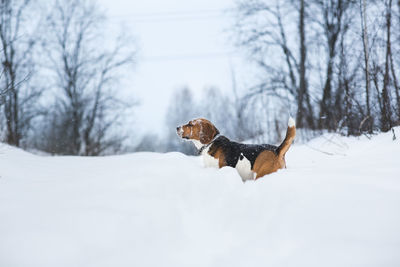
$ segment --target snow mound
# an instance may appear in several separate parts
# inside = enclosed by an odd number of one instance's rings
[[[189,157],[179,153],[139,153],[121,156],[103,157],[45,157],[37,156],[4,145],[0,146],[0,266],[59,266],[219,266],[400,266],[400,143],[389,132],[371,138],[347,138],[328,134],[303,145],[293,145],[286,156],[288,168],[253,182],[244,183],[233,168],[204,169],[200,157]],[[400,138],[400,127],[395,131]]]

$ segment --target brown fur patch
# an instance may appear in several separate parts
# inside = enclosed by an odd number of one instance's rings
[[[218,134],[218,130],[216,128],[212,123],[208,121],[203,119],[200,124],[201,126],[200,142],[203,144],[207,144],[211,142],[214,137]]]
[[[209,151],[208,153],[213,157],[216,159],[218,159],[219,164],[219,168],[221,168],[227,165],[225,161],[225,156],[222,149],[220,148],[219,148],[214,151]]]
[[[285,138],[281,145],[280,145],[278,149],[279,151],[279,155],[280,157],[284,157],[284,156],[288,150],[292,143],[295,137],[296,133],[296,128],[294,127],[288,127],[287,130]]]
[[[194,140],[198,140],[199,141],[203,144],[207,144],[211,142],[214,137],[219,133],[218,129],[209,121],[205,119],[201,118],[199,119],[191,120],[190,122],[185,125],[181,126],[182,130],[183,130],[182,137]]]
[[[181,126],[181,127],[183,131],[182,137],[185,138],[197,140],[201,139],[200,138],[200,126],[198,125],[194,125],[192,121],[191,121],[185,125]]]
[[[275,172],[279,169],[286,168],[285,155],[292,143],[296,134],[296,129],[294,126],[287,128],[286,136],[284,140],[278,149],[278,155],[271,151],[264,151],[260,153],[256,159],[255,163],[252,170],[256,173],[256,179],[268,174]]]
[[[284,157],[280,157],[273,152],[273,151],[266,150],[262,152],[261,152],[256,159],[255,164],[254,162],[253,170],[256,174],[256,179],[261,177],[267,174],[269,174],[277,171],[277,170],[285,167],[285,162]]]

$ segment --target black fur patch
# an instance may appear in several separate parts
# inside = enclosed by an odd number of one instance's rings
[[[222,149],[225,157],[226,164],[231,167],[235,167],[239,159],[242,160],[242,154],[249,160],[251,164],[251,168],[253,168],[256,159],[261,152],[267,150],[274,152],[276,155],[278,147],[273,145],[265,144],[258,145],[250,144],[243,144],[231,141],[223,135],[214,140],[210,148],[208,153],[212,156],[214,156],[218,149]]]

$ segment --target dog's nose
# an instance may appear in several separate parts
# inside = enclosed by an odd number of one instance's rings
[[[180,127],[176,127],[176,130],[179,131]]]

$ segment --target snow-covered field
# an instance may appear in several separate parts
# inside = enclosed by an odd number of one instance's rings
[[[400,141],[392,141],[392,133],[378,135],[369,140],[365,137],[353,138],[326,135],[304,145],[293,145],[286,156],[288,168],[253,182],[243,183],[233,168],[204,169],[199,157],[188,157],[178,153],[161,154],[142,153],[120,156],[94,158],[37,156],[4,145],[0,145],[0,267],[34,267],[165,266],[379,266],[400,266]],[[400,128],[396,128],[397,136],[400,139]]]

